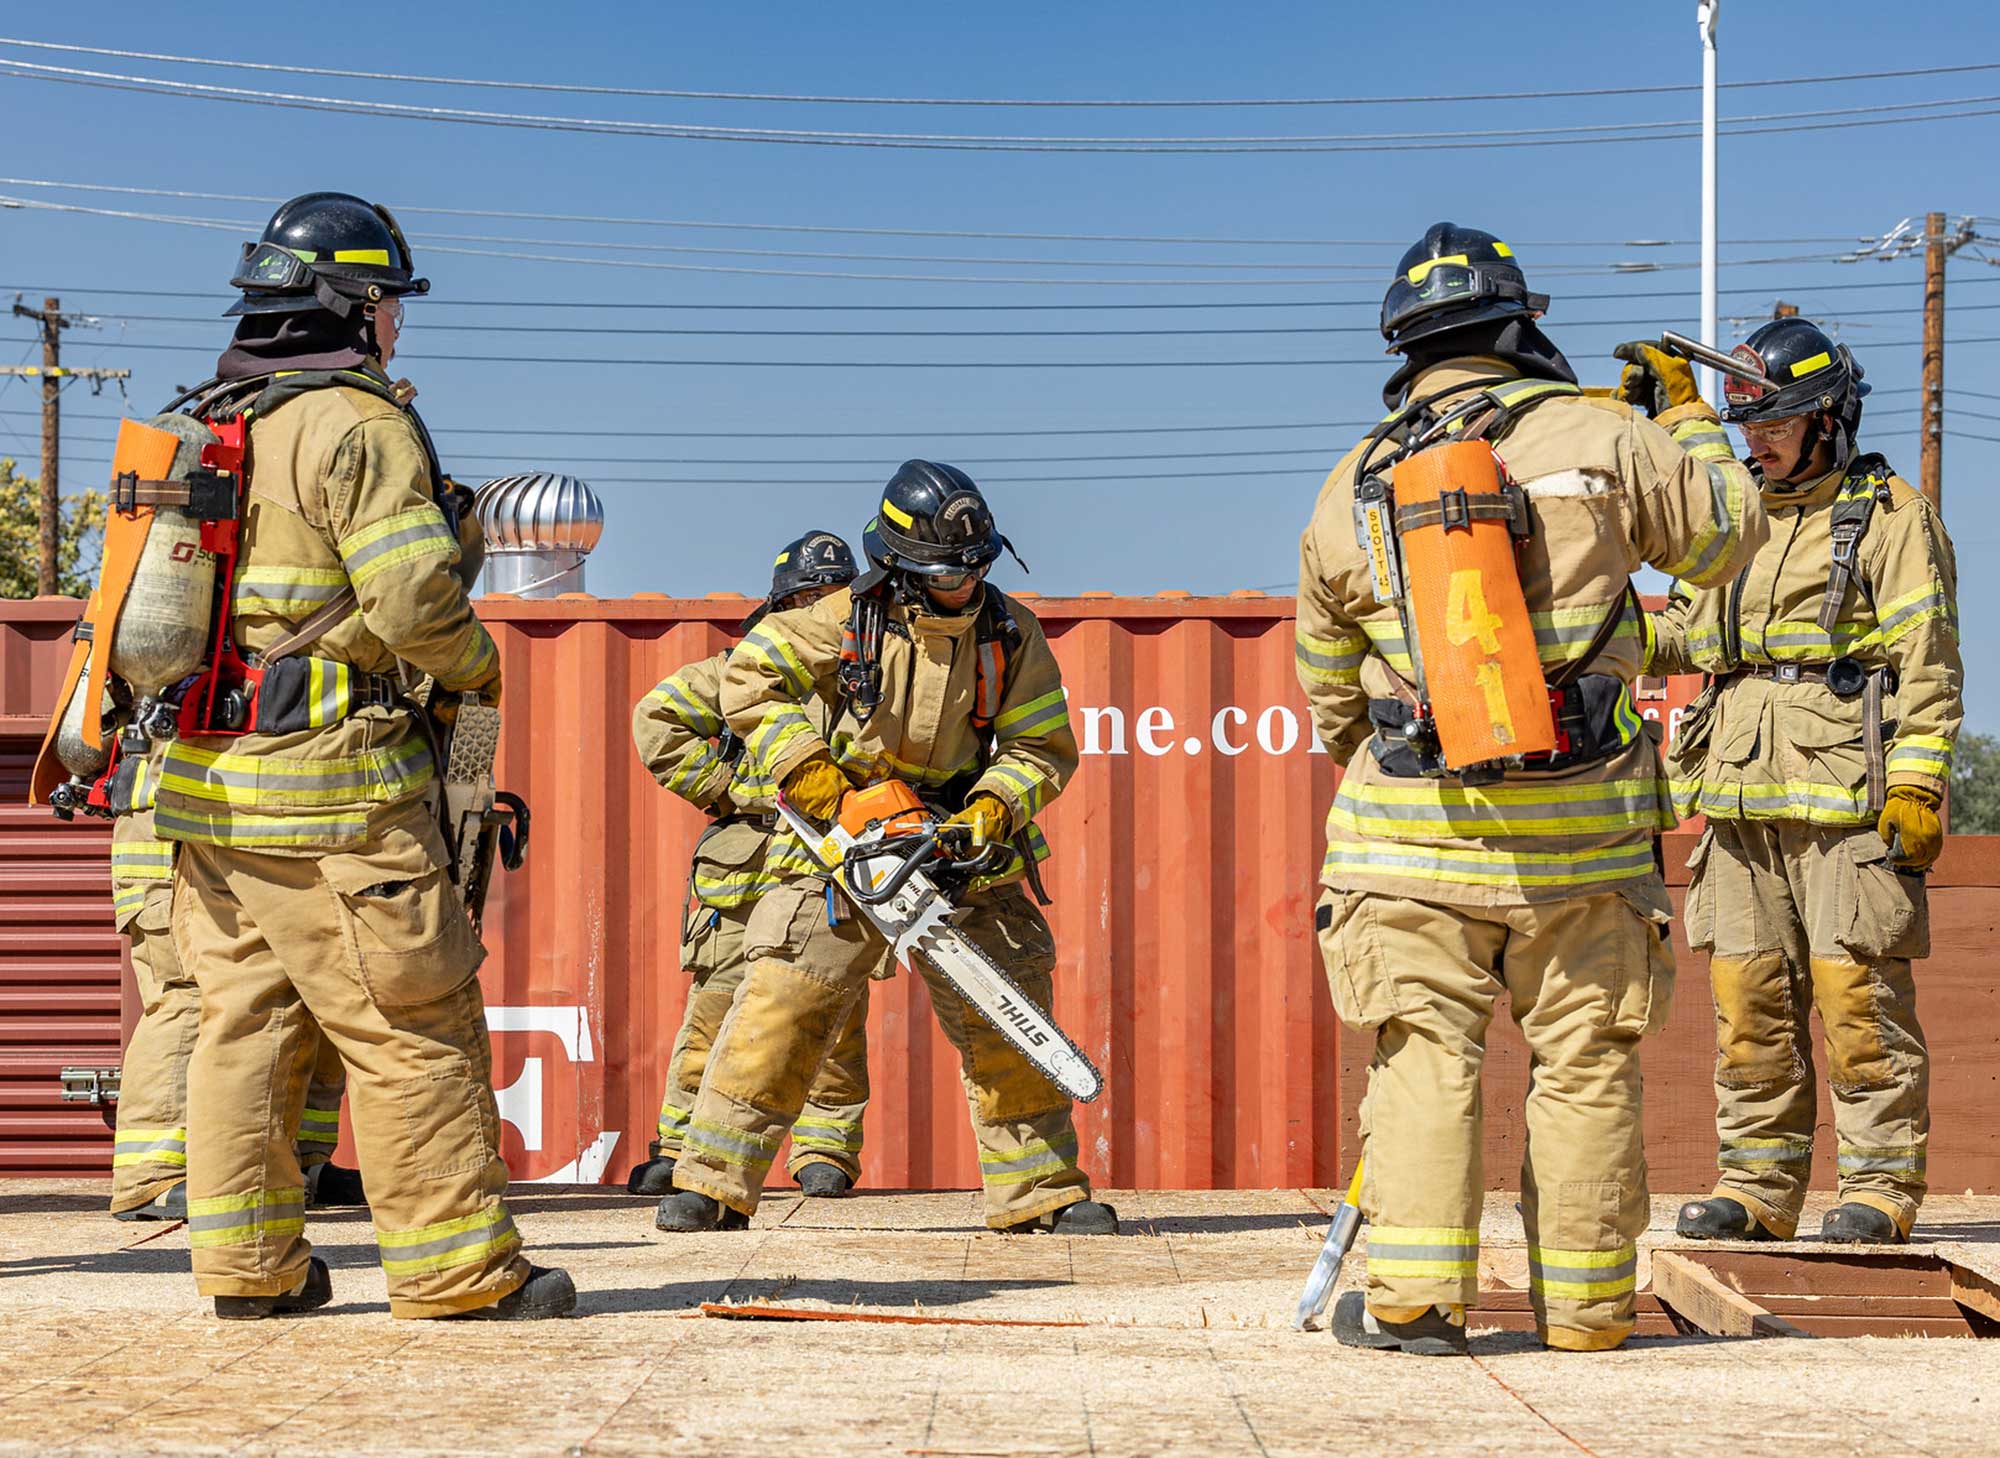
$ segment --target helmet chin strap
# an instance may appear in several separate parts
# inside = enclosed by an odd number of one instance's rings
[[[1815,412],[1808,419],[1808,427],[1801,443],[1799,455],[1791,473],[1782,479],[1781,485],[1794,488],[1801,487],[1825,472],[1814,469],[1813,461],[1823,440],[1833,446],[1834,465],[1838,465],[1845,454],[1844,431],[1837,424],[1829,435],[1824,426],[1825,412]]]

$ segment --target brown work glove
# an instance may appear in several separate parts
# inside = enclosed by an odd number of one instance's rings
[[[1890,788],[1878,822],[1878,834],[1890,847],[1892,859],[1898,868],[1920,871],[1928,870],[1941,854],[1943,833],[1938,811],[1941,799],[1935,792],[1913,785],[1898,785]]]
[[[782,788],[786,800],[811,820],[830,822],[837,818],[842,801],[851,787],[846,776],[828,755],[820,754],[809,759],[791,771],[784,781]]]
[[[1665,352],[1648,341],[1628,341],[1613,348],[1614,357],[1627,361],[1615,397],[1645,411],[1653,419],[1678,406],[1699,402],[1701,398],[1690,362]]]
[[[1011,813],[1003,800],[991,793],[983,792],[974,795],[964,808],[945,822],[947,826],[964,826],[969,828],[970,853],[976,854],[987,845],[1007,838],[1011,822]]]

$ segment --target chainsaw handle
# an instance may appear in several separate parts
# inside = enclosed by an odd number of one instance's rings
[[[878,906],[892,899],[918,870],[941,854],[935,829],[912,834],[891,837],[851,847],[843,856],[843,870],[849,874],[843,888],[853,900],[868,906]],[[880,885],[870,888],[854,875],[869,862],[894,857],[898,862]]]

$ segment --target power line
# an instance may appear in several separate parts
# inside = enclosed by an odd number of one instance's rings
[[[1170,337],[1230,337],[1248,335],[1309,336],[1336,334],[1379,335],[1378,325],[1258,325],[1207,327],[1058,329],[796,329],[719,327],[711,328],[566,324],[537,325],[434,322],[426,320],[421,325],[423,333],[478,333],[585,336],[903,339],[907,338],[988,339]],[[213,326],[214,316],[104,313],[90,316],[101,323],[153,323]],[[1660,317],[1643,318],[1593,318],[1561,320],[1561,329],[1608,328],[1644,329],[1662,324]],[[1907,307],[1843,310],[1841,321],[1873,317],[1907,317]],[[2000,309],[2000,303],[1959,305],[1959,313]]]
[[[1698,84],[1674,84],[1557,90],[1379,97],[1257,98],[1213,99],[946,98],[764,93],[626,87],[548,82],[530,82],[367,71],[188,56],[0,37],[0,46],[183,65],[388,82],[538,92],[653,98],[854,105],[977,107],[1116,108],[1221,108],[1299,106],[1322,107],[1456,103],[1669,94],[1698,91]],[[2000,69],[2000,62],[1724,82],[1719,89],[1798,86],[1969,73]]]
[[[264,91],[0,59],[0,76],[244,105],[465,125],[662,139],[885,149],[1047,153],[1113,153],[1215,155],[1254,153],[1344,153],[1428,150],[1447,142],[1460,150],[1605,144],[1615,142],[1684,140],[1696,134],[1686,120],[1558,128],[1491,129],[1487,132],[1359,134],[1350,137],[1134,138],[1018,137],[818,131],[719,127],[496,112]],[[1819,112],[1775,113],[1732,118],[1720,128],[1727,135],[1790,133],[2000,115],[2000,107],[1962,111],[1932,110],[1929,115],[1862,118],[1856,114],[1964,106],[1979,107],[2000,97],[1970,97]],[[1790,122],[1792,117],[1839,116],[1840,120]]]
[[[1234,247],[1269,247],[1276,246],[1402,248],[1409,240],[1332,238],[1247,238],[1243,237],[896,228],[679,219],[424,206],[402,202],[391,203],[398,216],[408,214],[656,228],[885,237],[1066,242],[1103,242]],[[0,177],[0,185],[192,200],[252,203],[274,207],[287,200],[281,197],[37,179]],[[1697,246],[1698,240],[1642,239],[1615,240],[1521,240],[1516,247],[1534,249],[1581,248],[1676,248]],[[1731,239],[1733,244],[1765,246],[1857,243],[1866,240],[1858,235]]]
[[[1000,275],[947,275],[766,268],[559,255],[428,242],[431,251],[451,255],[688,273],[891,282],[1033,285],[1049,287],[1113,286],[1118,287],[1187,286],[1236,288],[1355,282],[1352,278],[1305,276],[1219,280],[1210,278],[1053,278]],[[1158,269],[1189,268],[1248,271],[1308,268],[1337,269],[1346,273],[1380,276],[1374,265],[1293,263],[1273,264],[1219,261],[1051,260],[924,255],[843,254],[807,251],[684,247],[679,245],[500,238],[485,241],[537,246],[710,255],[850,260]],[[106,208],[0,195],[0,207],[101,217],[239,233],[260,231],[259,223]],[[1615,261],[1537,269],[1537,277],[1594,277],[1635,272],[1691,271],[1699,265],[1693,261]],[[1839,261],[1823,254],[1725,260],[1733,267],[1795,265]],[[416,238],[480,241],[484,235],[418,234]]]
[[[442,308],[474,308],[643,311],[940,313],[1097,312],[1353,308],[1378,309],[1379,293],[1341,298],[1266,300],[1008,303],[746,303],[697,301],[553,300],[529,298],[455,299],[427,296],[420,303],[424,312]],[[0,284],[0,291],[75,293],[87,296],[203,299],[219,303],[234,302],[237,295],[200,290],[169,290],[79,286],[68,288],[20,284]],[[1694,290],[1668,289],[1570,293],[1559,296],[1557,303],[1694,298]],[[1809,295],[1909,287],[1905,280],[1887,279],[1826,283],[1800,291]],[[1722,287],[1721,295],[1771,297],[1767,285]],[[1958,288],[2000,283],[2000,275],[1959,279]],[[1551,325],[1561,328],[1559,317]]]

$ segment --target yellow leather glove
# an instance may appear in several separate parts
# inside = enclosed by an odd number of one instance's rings
[[[815,821],[830,822],[837,817],[842,802],[851,787],[846,776],[829,756],[822,754],[809,759],[794,769],[786,778],[782,787],[786,799],[804,815]]]
[[[970,828],[971,852],[976,853],[990,843],[1007,839],[1011,823],[1011,814],[1004,801],[995,795],[983,792],[974,796],[962,810],[947,820],[946,826],[962,825]]]
[[[1691,363],[1644,341],[1629,341],[1618,345],[1613,351],[1614,357],[1628,362],[1622,374],[1616,397],[1645,410],[1650,417],[1656,418],[1677,406],[1697,402],[1701,399]]]
[[[1932,791],[1912,785],[1890,787],[1878,823],[1878,834],[1890,846],[1893,860],[1897,867],[1921,871],[1930,869],[1941,853],[1943,833],[1938,813],[1940,797]]]

